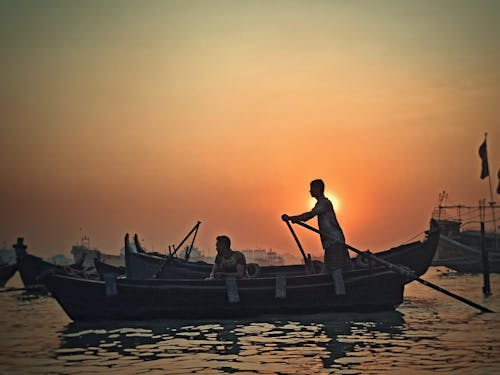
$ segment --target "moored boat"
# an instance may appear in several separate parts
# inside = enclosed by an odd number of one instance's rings
[[[171,258],[167,256],[152,255],[144,252],[135,252],[130,245],[126,235],[125,244],[126,273],[128,278],[133,279],[168,278],[202,278],[208,276],[213,265],[203,262],[187,262],[178,258]],[[439,239],[439,228],[434,221],[431,221],[430,228],[426,233],[428,237],[423,241],[418,241],[406,244],[380,252],[373,253],[378,257],[392,263],[402,265],[413,270],[416,276],[421,276],[428,270],[434,256]],[[281,266],[266,266],[260,267],[258,274],[262,276],[275,275],[279,273],[296,274],[303,273],[304,265],[285,265]],[[363,268],[371,266],[362,258],[352,258],[354,268]]]
[[[17,242],[14,246],[16,254],[17,264],[17,268],[25,288],[30,289],[36,289],[43,288],[44,284],[42,280],[43,276],[48,273],[71,274],[86,275],[84,276],[98,278],[97,273],[88,273],[77,266],[62,266],[50,263],[37,256],[30,254],[26,251],[26,245],[24,245],[22,238],[18,238]]]
[[[459,272],[470,273],[483,273],[483,247],[488,261],[488,271],[492,273],[500,273],[500,241],[495,229],[495,202],[490,202],[490,206],[486,206],[484,201],[477,206],[455,205],[446,204],[447,192],[442,192],[439,197],[439,204],[434,210],[433,216],[441,228],[441,235],[432,264],[436,266],[445,266]],[[483,231],[477,225],[482,223]],[[490,222],[494,227],[485,225]]]
[[[458,239],[453,239],[447,236],[441,236],[438,246],[438,250],[432,264],[436,266],[444,266],[462,273],[481,273],[483,268],[483,263],[481,251],[478,249],[460,242]],[[500,256],[493,252],[488,251],[489,263],[489,272],[494,273],[500,273]]]
[[[4,264],[0,265],[0,287],[4,287],[10,278],[14,275],[17,270],[17,264]]]

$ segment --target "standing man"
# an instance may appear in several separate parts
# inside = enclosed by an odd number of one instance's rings
[[[318,201],[312,210],[295,216],[281,215],[284,221],[290,220],[294,223],[300,221],[307,221],[316,216],[318,217],[318,222],[319,230],[326,235],[320,234],[322,245],[324,249],[324,263],[327,268],[334,269],[341,268],[344,270],[350,270],[352,267],[347,248],[345,245],[345,238],[342,230],[337,220],[332,203],[324,194],[325,185],[321,179],[315,179],[310,184],[310,194]]]

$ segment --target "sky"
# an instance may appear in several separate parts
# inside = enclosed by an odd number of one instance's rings
[[[98,1],[0,1],[0,42],[2,51],[0,78],[0,243],[8,247],[23,236],[30,252],[43,256],[68,252],[84,233],[90,237],[92,246],[108,253],[119,253],[125,233],[138,233],[145,247],[164,252],[170,244],[178,244],[198,220],[202,222],[195,245],[213,256],[217,234],[229,235],[235,249],[261,248],[299,254],[292,237],[280,215],[306,212],[315,204],[309,195],[309,181],[322,177],[349,244],[359,249],[377,251],[398,245],[426,231],[440,192],[446,190],[451,201],[475,206],[482,197],[490,201],[488,179],[482,180],[478,149],[487,131],[491,184],[496,191],[500,152],[500,2],[448,0],[432,1]],[[322,254],[319,237],[300,228],[295,229],[307,253]]]

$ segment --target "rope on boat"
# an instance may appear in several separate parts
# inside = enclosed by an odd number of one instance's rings
[[[426,231],[421,231],[423,232],[420,232],[416,235],[405,241],[400,244],[401,245],[399,246],[404,245],[411,242],[422,235],[426,233]]]

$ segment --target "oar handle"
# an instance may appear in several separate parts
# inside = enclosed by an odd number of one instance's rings
[[[416,280],[422,284],[445,294],[484,312],[493,312],[493,311],[483,306],[477,304],[463,297],[459,296],[440,287],[428,281],[424,280],[417,276],[415,274],[412,270],[396,265],[385,260],[377,257],[369,251],[364,252],[353,247],[347,244],[343,244],[348,248],[353,251],[359,254],[363,254],[368,257],[374,261],[379,263],[385,266],[391,270],[404,276],[412,280]],[[300,221],[296,221],[295,223],[314,232],[327,237],[334,239],[332,236],[317,229],[311,226]]]
[[[305,261],[307,261],[307,257],[300,242],[298,238],[289,221],[286,221],[286,223],[297,245]]]
[[[311,265],[310,266],[310,261],[308,257],[307,257],[299,240],[288,219],[287,219],[283,221],[285,221],[297,245],[303,257],[307,272],[309,273],[313,273],[313,269]]]

